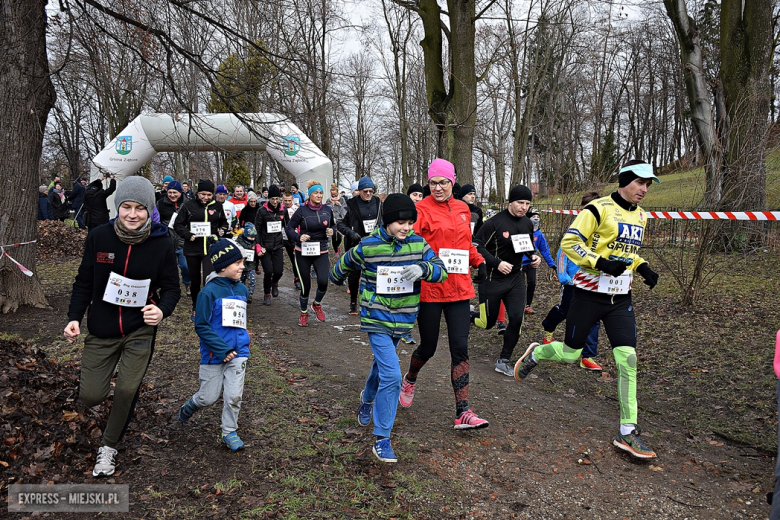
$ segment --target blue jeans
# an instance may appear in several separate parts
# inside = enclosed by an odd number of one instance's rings
[[[175,251],[178,266],[181,272],[182,283],[188,286],[191,282],[189,271],[187,264],[186,259],[183,253],[183,248]]]
[[[84,209],[82,204],[81,206],[75,207],[72,208],[74,212],[77,224],[80,229],[86,229],[86,227],[83,221],[83,217]]]
[[[396,348],[399,341],[386,334],[374,333],[367,333],[374,357],[371,369],[363,391],[363,402],[374,402],[373,413],[374,435],[388,438],[395,420],[401,387],[402,376],[400,368],[399,358],[396,354]]]
[[[581,356],[584,358],[593,358],[597,356],[597,349],[600,326],[600,322],[596,322],[592,327],[588,336],[585,346],[582,350]]]

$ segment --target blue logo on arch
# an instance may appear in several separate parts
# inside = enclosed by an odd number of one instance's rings
[[[618,236],[616,240],[618,242],[638,246],[642,246],[643,227],[624,223],[618,223]]]

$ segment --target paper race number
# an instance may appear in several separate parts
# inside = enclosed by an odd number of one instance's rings
[[[600,273],[597,292],[609,294],[626,294],[630,291],[633,277],[632,273],[624,273],[618,277],[614,277],[605,273]]]
[[[282,231],[282,222],[280,221],[275,221],[273,222],[267,222],[267,233],[278,233]]]
[[[253,261],[255,252],[253,249],[248,249],[240,248],[243,258],[248,262]]]
[[[211,224],[207,222],[190,222],[190,231],[194,236],[199,237],[208,237],[211,233]]]
[[[320,256],[320,243],[316,241],[308,241],[306,242],[302,242],[301,245],[302,256]]]
[[[111,273],[103,296],[103,301],[113,304],[126,307],[145,307],[150,287],[151,279],[141,280],[134,280],[115,273]]]
[[[439,251],[439,256],[443,262],[448,273],[463,274],[469,274],[469,253],[467,250],[455,249],[450,249],[444,248]]]
[[[413,282],[402,279],[400,275],[404,267],[386,266],[379,266],[377,269],[377,294],[401,294],[413,292]]]
[[[533,242],[529,234],[517,234],[511,236],[511,238],[514,250],[517,253],[521,253],[534,251],[534,247]]]
[[[364,228],[366,233],[372,233],[376,226],[376,219],[371,219],[373,220],[364,220],[363,222]]]
[[[175,221],[178,215],[178,212],[174,212],[172,215],[168,225],[168,228],[173,229]]]
[[[247,328],[247,324],[246,319],[247,315],[246,310],[247,303],[241,300],[229,299],[222,299],[222,325],[226,327],[233,327],[245,329]]]

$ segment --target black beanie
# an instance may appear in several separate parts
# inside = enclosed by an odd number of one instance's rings
[[[524,200],[531,201],[533,198],[531,190],[527,187],[523,185],[516,185],[510,190],[509,199],[510,203],[515,201]]]
[[[401,220],[409,220],[416,221],[417,217],[417,211],[414,203],[409,196],[399,193],[395,193],[387,196],[382,205],[382,221],[386,224]]]
[[[215,190],[214,182],[204,179],[200,179],[197,184],[197,188],[198,192],[209,192],[214,194]]]
[[[423,193],[423,189],[422,185],[416,183],[412,184],[411,184],[407,190],[406,195],[410,195],[413,193]]]
[[[218,273],[223,269],[243,258],[242,253],[237,245],[229,239],[222,238],[208,248],[208,252],[214,271]]]
[[[476,193],[476,190],[474,186],[469,184],[465,184],[461,187],[460,191],[460,195],[461,199],[462,197],[471,193]]]
[[[279,187],[275,185],[271,185],[268,189],[268,198],[281,197],[281,191]]]

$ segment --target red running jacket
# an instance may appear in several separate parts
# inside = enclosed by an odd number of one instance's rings
[[[476,268],[485,261],[472,243],[472,235],[470,227],[471,214],[467,204],[452,197],[440,204],[430,195],[415,205],[418,215],[414,227],[415,233],[423,237],[438,256],[440,248],[469,250],[469,266]],[[458,274],[450,273],[446,281],[439,283],[422,282],[421,302],[451,302],[471,299],[476,297],[470,274]]]

